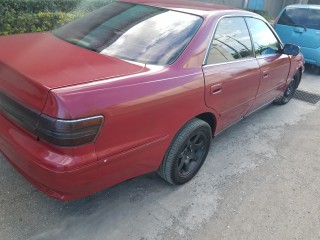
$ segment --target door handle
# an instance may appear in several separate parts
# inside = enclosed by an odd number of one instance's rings
[[[267,78],[269,76],[269,72],[270,71],[266,70],[262,72],[262,76],[263,78]]]
[[[294,30],[296,33],[302,33],[306,31],[306,28],[302,27],[295,27]]]
[[[211,94],[214,94],[212,95],[220,93],[222,90],[222,83],[217,84],[213,85],[211,87]]]

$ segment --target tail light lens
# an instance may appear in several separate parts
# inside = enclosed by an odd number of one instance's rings
[[[8,96],[0,91],[0,113],[30,132],[34,134],[41,139],[58,146],[71,147],[82,145],[93,142],[96,138],[103,123],[104,117],[100,115],[91,117],[71,120],[53,118],[32,110],[22,105],[8,97]]]
[[[21,126],[28,131],[32,133],[34,133],[38,118],[40,113],[29,109],[29,108],[23,106],[10,98],[2,92],[0,90],[0,112],[9,119],[14,122]]]
[[[70,147],[82,145],[93,142],[96,138],[102,125],[104,120],[103,116],[97,116],[72,120],[58,119],[41,114],[36,130],[36,134],[39,138],[44,140],[55,145],[66,147]]]

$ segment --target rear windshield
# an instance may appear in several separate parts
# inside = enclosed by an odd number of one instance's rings
[[[292,26],[304,27],[305,28],[320,30],[320,9],[299,8],[287,8],[282,14],[280,18],[279,19],[278,24]]]
[[[202,23],[202,18],[194,15],[148,6],[122,2],[114,2],[66,25],[61,28],[54,31],[55,35],[60,38],[75,45],[103,54],[127,60],[150,64],[165,65],[173,63],[179,56],[191,40]]]

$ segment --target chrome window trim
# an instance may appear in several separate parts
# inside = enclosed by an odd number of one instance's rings
[[[95,116],[87,117],[75,119],[67,119],[55,118],[58,123],[65,123],[69,124],[81,122],[89,120],[102,119],[103,121],[104,117],[103,115],[97,115]]]
[[[254,58],[255,59],[259,59],[259,55],[258,57],[255,55],[254,46],[253,47],[251,32],[247,24],[246,19],[247,18],[254,18],[263,21],[268,27],[274,35],[279,42],[282,49],[284,45],[278,36],[275,31],[270,24],[266,20],[259,16],[255,15],[230,15],[231,14],[223,16],[222,16],[218,18],[214,27],[213,27],[210,39],[209,44],[207,47],[204,59],[202,63],[202,66],[209,66],[225,64],[237,62],[242,61],[244,60],[227,61],[229,62],[219,63],[207,64],[208,55],[209,53],[211,44],[214,38],[215,32],[216,34],[217,27],[221,20],[225,18],[240,17],[242,17],[244,20],[247,26],[251,40],[252,47],[254,56],[251,58],[250,59]],[[270,55],[269,56],[274,54],[268,54],[268,55],[264,55],[264,57]]]
[[[247,57],[249,58],[244,58],[240,60],[229,61],[220,63],[216,63],[203,65],[204,68],[213,66],[222,65],[231,64],[241,62],[245,62],[255,60],[257,59],[254,57],[249,57],[251,58]]]
[[[270,54],[260,55],[255,58],[258,59],[264,59],[268,57],[279,55],[283,55],[279,53],[272,53]]]

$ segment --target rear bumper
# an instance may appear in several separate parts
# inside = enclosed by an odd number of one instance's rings
[[[9,162],[27,179],[36,187],[51,197],[62,200],[67,200],[85,196],[95,191],[92,187],[93,182],[97,175],[97,166],[98,164],[94,150],[94,147],[89,145],[78,151],[74,149],[57,150],[52,148],[45,143],[38,140],[13,124],[0,114],[0,151]]]
[[[9,162],[32,184],[37,188],[49,196],[63,201],[70,200],[86,196],[134,177],[153,171],[157,169],[168,146],[169,142],[169,135],[165,136],[156,140],[127,151],[102,159],[97,159],[95,151],[95,146],[91,144],[76,148],[62,148],[56,149],[44,142],[38,141],[34,136],[30,135],[22,129],[0,115],[0,151]]]

